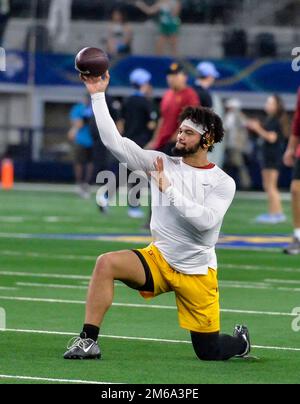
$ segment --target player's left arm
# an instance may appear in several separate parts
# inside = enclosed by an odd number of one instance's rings
[[[199,231],[206,231],[211,229],[223,221],[224,217],[232,202],[236,191],[236,185],[232,179],[229,179],[217,185],[211,193],[205,200],[203,205],[196,200],[191,200],[182,195],[178,189],[171,185],[165,192],[172,206],[174,206],[180,213],[183,218],[184,218]]]
[[[190,200],[179,191],[172,183],[164,171],[164,164],[162,158],[158,158],[154,164],[156,172],[150,173],[161,192],[165,194],[169,200],[170,204],[175,207],[188,222],[200,231],[204,231],[209,230],[222,221],[233,200],[236,189],[236,185],[233,179],[228,176],[215,187],[205,200],[203,205],[196,200]]]

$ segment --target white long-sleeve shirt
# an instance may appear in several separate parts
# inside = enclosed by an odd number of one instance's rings
[[[121,137],[109,113],[104,93],[97,93],[92,96],[93,109],[102,142],[115,156],[122,163],[127,163],[129,169],[147,172],[154,171],[154,162],[158,156],[163,156],[165,172],[172,184],[163,195],[159,190],[156,184],[151,183],[152,209],[151,230],[155,245],[172,268],[178,271],[189,275],[200,274],[208,274],[208,267],[217,270],[217,260],[215,250],[224,217],[233,200],[236,188],[234,180],[217,166],[209,169],[194,168],[184,163],[182,158],[171,157],[159,152],[143,150],[138,145],[127,138]]]

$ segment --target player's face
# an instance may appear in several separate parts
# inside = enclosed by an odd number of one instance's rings
[[[167,76],[167,78],[168,86],[172,89],[176,91],[177,90],[184,89],[187,83],[187,76],[182,72],[175,74],[171,74]]]
[[[180,127],[177,138],[177,142],[175,147],[173,150],[173,154],[176,156],[186,157],[197,153],[201,147],[201,136],[199,133],[184,125]]]
[[[268,115],[276,115],[278,111],[278,105],[276,100],[275,97],[271,96],[267,99],[265,106],[265,110]]]

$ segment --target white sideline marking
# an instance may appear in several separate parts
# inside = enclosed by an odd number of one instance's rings
[[[0,290],[16,290],[14,291],[18,290],[18,288],[12,287],[0,287]]]
[[[83,260],[92,261],[96,261],[97,256],[83,256],[68,254],[55,254],[55,256],[51,255],[51,254],[35,252],[22,252],[7,250],[3,250],[5,251],[1,251],[1,255],[21,257],[27,256],[25,257],[36,258],[54,259],[71,260]]]
[[[88,283],[84,286],[69,285],[57,284],[37,283],[36,283],[17,282],[16,284],[17,286],[26,287],[44,288],[55,289],[66,289],[83,290],[87,290],[87,289],[89,285]],[[120,283],[116,282],[115,282],[114,286],[119,287],[125,287],[127,286]],[[14,289],[17,290],[17,288]]]
[[[34,381],[57,382],[56,383],[85,384],[94,384],[99,385],[108,384],[112,384],[114,383],[108,382],[98,382],[94,381],[76,380],[62,379],[44,378],[38,377],[22,376],[4,375],[0,375],[0,379],[8,379]]]
[[[17,282],[16,284],[17,286],[28,287],[46,288],[55,289],[70,289],[81,290],[85,290],[89,287],[87,286],[66,285],[50,284],[43,283],[45,284],[37,283],[29,283]]]
[[[264,281],[269,283],[282,284],[300,285],[300,280],[293,280],[277,279],[265,279]]]
[[[221,264],[220,266],[220,270],[225,269],[239,269],[245,271],[255,271],[266,272],[264,271],[276,272],[280,271],[280,273],[285,273],[283,272],[290,273],[300,273],[300,269],[298,268],[285,268],[268,267],[261,265],[262,266],[249,265],[229,264]]]
[[[75,300],[53,299],[40,298],[20,297],[4,296],[0,296],[0,300],[16,301],[33,302],[51,303],[60,304],[67,304],[84,305],[87,303],[84,301]],[[298,314],[289,313],[273,312],[257,311],[245,310],[225,309],[221,309],[221,312],[228,313],[257,315],[276,316],[285,316],[294,317]],[[156,309],[177,310],[177,306],[159,305],[141,304],[119,303],[113,303],[113,307],[126,307],[137,308]]]
[[[156,338],[133,337],[123,336],[105,335],[101,335],[101,338],[116,339],[124,340],[145,341],[163,343],[189,344],[191,344],[191,341],[181,340],[160,339]],[[23,333],[34,334],[50,335],[65,336],[70,336],[70,337],[79,335],[77,334],[79,333],[61,332],[52,331],[34,330],[11,329],[7,329],[1,332]],[[282,347],[267,346],[253,345],[252,347],[256,349],[274,350],[281,351],[289,351],[300,352],[300,348]]]
[[[295,288],[287,288],[277,287],[261,283],[262,284],[256,283],[258,284],[252,283],[240,282],[220,281],[219,284],[221,288],[243,289],[264,290],[271,290],[297,292],[299,292],[299,288],[293,289]],[[86,290],[88,287],[88,283],[84,286],[68,285],[58,284],[38,283],[20,282],[15,283],[17,286],[26,287],[42,288],[57,289],[65,289],[82,290]],[[118,282],[114,282],[116,287],[126,287],[126,285]],[[17,288],[7,288],[13,290],[17,290]]]
[[[25,219],[24,217],[12,216],[0,216],[0,222],[5,223],[21,223],[25,221]]]
[[[74,275],[53,274],[45,273],[36,273],[22,272],[4,271],[0,271],[0,276],[14,276],[23,277],[44,278],[63,279],[84,280],[88,280],[88,282],[91,278],[91,274],[90,276]]]

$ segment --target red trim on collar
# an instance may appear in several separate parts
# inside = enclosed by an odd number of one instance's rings
[[[215,165],[214,163],[209,163],[208,165],[200,167],[191,166],[191,167],[199,169],[203,169],[205,170],[212,169],[216,166]]]

